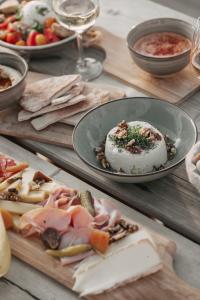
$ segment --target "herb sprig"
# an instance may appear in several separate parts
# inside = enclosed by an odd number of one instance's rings
[[[148,150],[152,148],[153,148],[154,144],[151,140],[148,139],[144,136],[140,134],[140,130],[142,127],[138,125],[139,126],[133,126],[135,127],[128,126],[127,131],[127,135],[123,136],[119,138],[118,136],[114,135],[109,135],[109,138],[113,141],[114,141],[117,147],[120,148],[125,148],[125,147],[130,141],[135,140],[134,145],[138,146],[143,150]]]

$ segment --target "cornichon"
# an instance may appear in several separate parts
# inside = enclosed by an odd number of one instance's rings
[[[92,249],[91,245],[87,244],[79,244],[81,245],[76,245],[65,248],[58,250],[54,250],[50,249],[46,250],[46,253],[52,256],[57,257],[74,256],[88,251]]]
[[[80,198],[82,206],[86,208],[90,214],[94,217],[95,215],[95,211],[93,203],[92,195],[91,195],[90,191],[84,191],[86,192],[81,192],[80,194]]]

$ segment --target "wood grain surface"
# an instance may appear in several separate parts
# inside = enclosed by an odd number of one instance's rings
[[[37,157],[33,154],[11,142],[4,138],[0,137],[0,151],[4,152],[10,155],[14,156],[18,159],[28,160],[32,166],[45,171],[45,164],[49,174],[54,174],[52,178],[79,190],[91,190],[91,192],[100,198],[107,198],[114,203],[121,211],[126,216],[133,219],[137,222],[142,224],[150,229],[176,241],[177,247],[177,252],[174,264],[176,270],[180,276],[191,284],[199,288],[200,286],[198,274],[199,274],[199,269],[198,258],[200,254],[200,250],[198,245],[181,236],[135,211],[127,206],[103,193],[79,179],[71,175],[52,166],[55,169],[50,169],[51,164]],[[4,279],[0,279],[0,289],[3,299],[13,300],[18,299],[23,300],[27,299],[60,300],[66,299],[75,300],[79,298],[68,289],[52,280],[50,278],[27,265],[14,258],[13,257],[11,270]]]
[[[18,112],[20,111],[20,107],[14,106],[10,108],[2,111],[0,111],[0,134],[14,137],[19,138],[30,139],[30,140],[42,142],[65,147],[69,148],[73,148],[72,143],[72,137],[73,127],[62,123],[55,123],[40,131],[35,130],[31,124],[30,120],[21,122],[18,122]],[[92,83],[86,83],[91,88],[96,88],[103,89],[109,92],[112,99],[116,99],[124,97],[125,94],[123,90],[109,85],[104,85]],[[50,76],[38,73],[31,73],[28,78],[28,82],[35,81],[49,77]]]
[[[173,75],[167,77],[161,78],[156,78],[149,74],[141,70],[133,61],[130,55],[125,38],[118,37],[112,33],[101,27],[99,28],[102,33],[102,39],[99,45],[105,50],[106,54],[105,60],[103,64],[105,72],[122,80],[127,84],[129,84],[143,91],[149,95],[168,101],[172,103],[178,103],[186,99],[191,96],[195,93],[200,89],[200,80],[198,77],[198,73],[192,65],[188,65],[185,69]]]
[[[152,235],[155,241],[164,264],[164,266],[162,270],[154,274],[141,279],[135,282],[127,284],[114,290],[111,292],[104,292],[103,294],[87,296],[86,298],[90,300],[99,300],[103,299],[107,300],[116,299],[133,299],[142,300],[146,299],[153,300],[167,300],[171,298],[175,300],[180,300],[184,299],[193,300],[200,300],[200,290],[191,287],[175,275],[172,266],[172,258],[175,253],[175,244],[164,237],[161,236],[154,233]],[[71,289],[74,282],[73,277],[73,269],[74,265],[62,267],[59,260],[45,254],[44,247],[37,239],[25,239],[21,236],[13,232],[9,232],[9,238],[11,245],[12,252],[16,257],[56,280],[57,281],[66,287]]]

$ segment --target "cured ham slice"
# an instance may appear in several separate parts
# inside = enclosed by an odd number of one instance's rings
[[[121,218],[121,214],[119,211],[110,201],[102,199],[100,200],[94,199],[94,205],[96,213],[96,215],[94,219],[95,224],[105,230],[106,229],[110,227],[113,227]]]
[[[86,227],[76,229],[72,227],[69,227],[68,231],[62,236],[61,242],[59,247],[60,249],[68,247],[73,245],[84,244],[88,244],[90,243],[91,229],[92,228]]]
[[[70,223],[71,221],[71,213],[70,215],[67,211],[60,209],[53,208],[47,207],[43,207],[45,208],[38,208],[34,210],[30,211],[26,213],[21,217],[21,221],[20,228],[23,235],[27,237],[35,233],[39,233],[41,234],[45,229],[50,228],[56,229],[58,232],[63,233],[67,231]]]
[[[71,213],[71,222],[72,226],[76,229],[86,227],[91,227],[94,219],[93,218],[85,208],[79,205],[74,205],[76,206],[72,206],[67,210],[70,215]]]
[[[65,187],[60,187],[56,189],[55,189],[50,196],[47,201],[45,205],[45,206],[59,208],[66,209],[72,205],[75,205],[80,204],[80,201],[78,197],[78,193],[77,190]]]
[[[95,251],[92,250],[88,251],[84,253],[79,254],[74,256],[68,257],[64,257],[59,260],[61,260],[61,264],[64,266],[65,265],[71,264],[82,260],[93,255],[95,253],[93,252]]]

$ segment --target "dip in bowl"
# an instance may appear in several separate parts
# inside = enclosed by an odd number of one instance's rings
[[[27,63],[26,63],[24,59],[17,55],[9,53],[2,52],[1,54],[0,52],[0,110],[2,110],[9,107],[18,101],[22,95],[24,91],[25,87],[25,80],[27,75],[28,69]]]
[[[127,43],[131,56],[136,64],[145,71],[155,76],[166,76],[178,72],[188,65],[190,60],[191,44],[193,32],[192,26],[188,23],[181,20],[170,18],[159,18],[146,21],[135,26],[131,29],[127,37]]]

